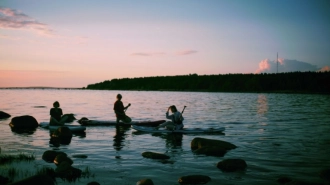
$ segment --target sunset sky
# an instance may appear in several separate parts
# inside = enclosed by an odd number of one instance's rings
[[[128,78],[154,76],[162,76],[185,75],[195,73],[199,75],[238,73],[251,73],[276,72],[277,51],[279,55],[279,72],[298,71],[310,71],[329,70],[330,62],[330,0],[324,0],[97,0],[93,1],[87,0],[51,0],[0,0],[0,87],[23,87],[36,86],[59,87],[84,87],[88,85],[116,78]]]

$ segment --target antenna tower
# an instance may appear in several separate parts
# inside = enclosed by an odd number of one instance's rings
[[[278,72],[278,51],[277,54],[277,62],[276,60],[277,68],[277,74]]]

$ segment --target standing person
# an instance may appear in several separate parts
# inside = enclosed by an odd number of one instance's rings
[[[50,109],[50,116],[51,114],[50,121],[50,125],[64,125],[68,118],[67,116],[63,116],[62,118],[63,113],[61,108],[60,107],[59,109],[60,105],[58,101],[55,101],[53,104],[53,108]]]
[[[125,110],[130,106],[131,106],[130,102],[125,108],[124,106],[122,100],[121,102],[122,96],[121,94],[117,94],[116,99],[117,97],[117,101],[114,104],[114,108],[113,108],[116,115],[117,120],[116,118],[117,123],[119,123],[121,121],[125,123],[130,123],[132,121],[131,118],[126,115]]]
[[[166,127],[166,129],[171,130],[178,130],[183,129],[184,125],[183,126],[183,121],[184,119],[182,115],[177,109],[175,105],[173,105],[169,107],[166,113],[166,117],[167,119],[171,119],[171,121],[168,121],[156,127],[156,129],[163,127]],[[169,115],[169,111],[170,109],[173,114]]]

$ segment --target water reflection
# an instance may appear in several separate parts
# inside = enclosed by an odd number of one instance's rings
[[[17,134],[31,135],[35,133],[36,129],[37,128],[17,128],[11,127],[11,131]]]
[[[182,147],[182,143],[183,135],[182,133],[175,133],[163,134],[155,133],[157,134],[152,134],[152,136],[161,137],[159,138],[165,139],[165,142],[166,148],[180,148]]]
[[[126,135],[127,135],[126,132],[127,131],[131,128],[130,127],[129,125],[123,126],[125,125],[116,125],[116,133],[114,137],[113,136],[114,140],[114,144],[113,145],[115,150],[119,151],[123,148],[124,144],[123,145]]]
[[[258,102],[257,107],[257,112],[259,115],[263,115],[267,113],[268,111],[268,106],[267,97],[263,94],[259,94],[258,97],[257,104]]]

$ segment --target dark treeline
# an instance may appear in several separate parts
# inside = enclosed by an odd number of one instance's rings
[[[94,84],[87,85],[87,89],[104,90],[142,90],[149,91],[147,90],[166,91],[195,91],[218,92],[273,92],[296,93],[330,93],[330,72],[292,72],[288,73],[276,73],[269,74],[265,73],[259,74],[230,74],[208,75],[200,75],[194,74],[174,76],[164,76],[150,77],[130,78],[114,79]]]

